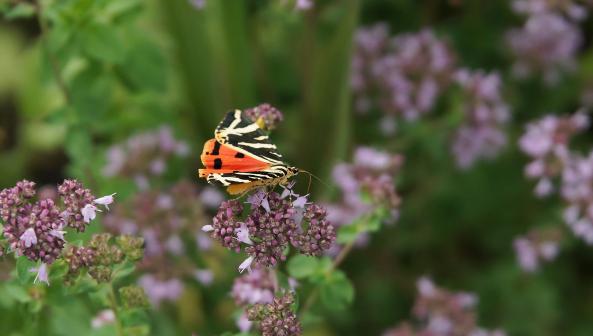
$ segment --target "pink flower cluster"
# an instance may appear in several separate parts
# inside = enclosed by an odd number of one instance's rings
[[[413,309],[413,314],[419,323],[413,324],[406,322],[400,323],[398,326],[383,333],[383,336],[430,336],[434,335],[447,336],[467,335],[472,336],[503,336],[506,334],[502,330],[489,331],[478,326],[475,310],[478,299],[474,294],[465,292],[453,292],[437,287],[429,278],[423,277],[417,281],[417,286],[419,295],[416,299]]]
[[[593,151],[586,155],[570,150],[569,145],[571,138],[589,127],[590,118],[582,112],[578,112],[571,116],[561,117],[549,115],[527,125],[526,133],[519,139],[519,147],[533,159],[526,167],[526,175],[530,178],[540,179],[534,191],[538,197],[550,196],[556,189],[565,203],[564,220],[574,234],[582,239],[588,244],[593,245]],[[560,186],[555,186],[555,179],[556,183]]]
[[[372,27],[359,29],[355,38],[355,52],[353,56],[351,82],[355,97],[355,109],[360,112],[367,112],[372,106],[375,99],[378,106],[390,116],[401,116],[408,120],[414,120],[432,109],[440,93],[449,82],[454,69],[455,57],[447,44],[437,38],[431,30],[426,29],[416,33],[408,33],[389,38],[388,29],[385,24],[378,24]]]
[[[130,199],[118,204],[109,215],[105,217],[104,224],[109,231],[119,234],[130,234],[139,235],[144,238],[145,253],[142,259],[138,264],[138,269],[145,274],[139,284],[144,288],[152,303],[157,306],[164,300],[174,300],[182,293],[184,285],[179,278],[185,277],[192,278],[204,285],[209,285],[213,280],[213,272],[205,267],[201,268],[189,267],[196,262],[188,259],[187,251],[197,248],[201,250],[210,248],[209,239],[200,229],[205,222],[207,218],[203,209],[200,205],[202,197],[193,185],[187,181],[180,181],[171,187],[160,191],[154,190],[141,191]]]
[[[166,170],[169,159],[173,157],[186,157],[189,153],[189,146],[185,142],[176,140],[170,127],[168,126],[162,126],[158,130],[137,134],[127,139],[124,143],[115,145],[109,148],[107,152],[107,163],[103,169],[103,174],[108,177],[115,176],[133,178],[137,185],[142,190],[148,189],[149,185],[148,176],[161,176]]]
[[[291,245],[301,254],[318,256],[331,247],[336,237],[335,229],[327,218],[326,210],[320,206],[307,202],[307,197],[295,194],[289,185],[282,194],[271,192],[267,193],[261,189],[249,196],[247,202],[250,206],[244,217],[245,206],[237,200],[231,200],[223,202],[211,225],[202,226],[203,231],[207,232],[224,247],[239,252],[243,249],[250,256],[238,267],[241,272],[250,268],[252,263],[260,266],[273,267],[286,259],[286,249]]]
[[[35,269],[38,273],[37,279],[47,282],[47,264],[51,264],[60,256],[65,245],[65,227],[71,227],[80,232],[85,230],[87,225],[96,217],[97,205],[102,205],[108,210],[110,205],[113,201],[113,195],[96,198],[92,195],[91,191],[75,180],[65,180],[57,189],[62,202],[60,204],[50,198],[35,200],[36,192],[35,183],[25,180],[21,180],[13,187],[0,190],[0,218],[3,224],[3,236],[7,239],[10,249],[18,256],[23,255],[33,261],[41,261],[42,265]]]
[[[562,235],[560,231],[554,228],[548,229],[535,229],[530,231],[526,236],[522,236],[515,238],[513,245],[516,253],[517,260],[522,270],[526,272],[534,272],[538,270],[542,262],[554,260],[559,252],[559,245]]]
[[[455,76],[455,82],[462,88],[463,96],[463,122],[455,133],[452,147],[458,166],[462,168],[468,168],[477,160],[481,158],[492,158],[499,152],[506,143],[506,135],[502,128],[510,118],[509,106],[502,100],[501,91],[501,79],[499,73],[485,73],[481,71],[470,71],[466,69],[460,69]]]
[[[329,219],[338,226],[347,224],[378,207],[385,207],[391,212],[393,220],[397,219],[400,200],[395,188],[394,178],[403,163],[403,157],[369,147],[359,147],[354,151],[353,163],[340,163],[334,167],[332,175],[334,181],[341,191],[342,195],[342,201],[327,206]],[[365,195],[369,196],[370,202],[365,199]]]
[[[586,8],[573,1],[533,0],[515,0],[512,7],[517,13],[528,15],[523,27],[510,30],[507,34],[507,41],[516,60],[514,66],[514,72],[517,77],[525,77],[534,73],[542,73],[545,81],[549,84],[555,84],[559,79],[561,72],[574,69],[576,65],[576,54],[583,41],[583,35],[576,21],[584,19],[587,15]]]
[[[535,189],[535,194],[539,197],[544,197],[550,195],[554,190],[552,179],[559,177],[567,164],[574,156],[570,152],[568,145],[572,137],[580,132],[584,131],[589,126],[589,117],[582,112],[578,112],[571,116],[560,117],[553,115],[548,115],[536,121],[527,124],[525,132],[519,140],[519,146],[522,151],[529,156],[532,160],[525,168],[525,173],[527,177],[539,180]]]
[[[509,109],[501,95],[501,77],[496,73],[488,73],[457,68],[455,55],[446,42],[437,38],[431,30],[425,29],[417,33],[406,33],[390,38],[387,25],[378,24],[368,28],[362,28],[357,31],[351,71],[351,84],[353,92],[355,110],[363,114],[376,107],[385,113],[379,127],[385,135],[390,135],[395,132],[397,119],[414,120],[430,112],[443,92],[455,84],[460,86],[464,103],[461,124],[453,136],[452,151],[460,168],[467,168],[479,159],[494,157],[506,143],[506,136],[501,127],[509,120]]]
[[[587,7],[592,4],[589,0],[587,5],[582,0],[580,4],[578,0],[515,0],[512,3],[512,9],[517,13],[531,16],[545,13],[554,12],[561,14],[573,21],[582,21],[588,17]]]

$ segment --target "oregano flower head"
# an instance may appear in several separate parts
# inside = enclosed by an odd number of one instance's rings
[[[319,255],[333,244],[336,236],[334,228],[327,219],[327,212],[320,206],[307,203],[306,196],[300,196],[291,191],[280,194],[275,192],[267,192],[261,189],[248,197],[246,206],[238,200],[224,201],[213,220],[213,224],[204,226],[203,230],[210,233],[212,238],[220,242],[223,246],[238,252],[242,249],[248,254],[248,258],[239,266],[240,271],[250,268],[252,263],[268,267],[275,266],[280,262],[286,260],[287,250],[291,246],[299,253],[310,255]]]

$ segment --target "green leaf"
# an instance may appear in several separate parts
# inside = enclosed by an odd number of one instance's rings
[[[39,313],[43,308],[44,306],[44,302],[40,300],[35,300],[28,305],[28,311],[33,314]]]
[[[38,267],[37,263],[31,261],[24,256],[21,256],[17,258],[16,266],[17,274],[19,280],[21,284],[27,284],[31,283],[33,278],[34,278],[35,274],[34,272],[30,272],[31,269]]]
[[[329,275],[321,286],[320,291],[320,297],[323,304],[330,310],[343,310],[350,304],[351,304],[354,298],[354,288],[351,283],[343,272],[336,270]]]
[[[112,21],[119,20],[120,22],[125,20],[134,18],[137,14],[141,12],[142,8],[142,0],[119,0],[117,1],[111,1],[107,3],[103,13]]]
[[[343,226],[338,229],[337,242],[341,244],[347,244],[352,242],[356,240],[360,232],[361,231],[357,221],[355,221],[355,222],[349,225]]]
[[[302,255],[295,255],[288,263],[288,271],[291,276],[295,278],[300,279],[305,278],[310,276],[318,270],[319,266],[319,260],[315,258]]]
[[[13,7],[9,9],[5,12],[5,18],[11,20],[11,19],[28,18],[34,16],[36,11],[34,5],[33,5],[29,3],[22,2]]]
[[[144,89],[162,93],[166,88],[166,62],[158,47],[150,42],[141,40],[136,42],[132,40],[125,58],[121,66],[117,67],[117,73],[121,78],[125,84],[133,90],[140,90]]]
[[[11,283],[7,283],[4,287],[3,293],[10,298],[18,302],[24,303],[32,301],[32,299],[27,290],[23,287],[16,284]]]
[[[68,271],[68,267],[67,263],[63,260],[60,259],[55,262],[51,265],[51,268],[49,273],[50,279],[50,284],[54,281],[61,281]]]
[[[79,72],[68,84],[72,98],[72,102],[74,109],[72,124],[83,123],[83,126],[90,126],[90,124],[97,124],[98,121],[105,121],[104,116],[111,103],[114,86],[114,82],[113,77],[109,76],[104,70],[102,65],[97,62],[90,62],[85,69]],[[88,129],[84,130],[88,133]]]
[[[117,280],[122,279],[133,273],[135,269],[135,264],[131,262],[124,262],[126,263],[119,264],[114,268],[113,275],[113,283]]]
[[[69,156],[73,159],[79,161],[85,162],[88,160],[88,156],[91,152],[92,148],[92,142],[88,130],[79,128],[78,129],[74,129],[67,134],[66,141],[66,151]]]
[[[118,63],[122,61],[124,56],[123,51],[125,49],[119,37],[117,29],[103,24],[94,23],[87,26],[81,33],[79,37],[84,51],[92,58],[109,63]]]
[[[63,288],[65,295],[72,295],[90,292],[89,296],[90,295],[96,295],[98,286],[95,280],[94,280],[85,274],[80,276],[76,278],[73,285],[69,286],[64,286]]]
[[[110,306],[110,300],[109,295],[110,297],[111,291],[109,285],[102,284],[101,286],[94,284],[94,287],[91,283],[95,281],[87,277],[83,278],[89,281],[85,281],[86,287],[84,287],[88,290],[94,289],[88,294],[90,300],[98,306]]]
[[[372,213],[364,223],[364,231],[372,232],[376,232],[380,229],[382,224],[387,217],[388,213],[387,209],[384,207],[379,207]]]
[[[332,272],[333,266],[333,262],[329,257],[325,257],[320,260],[318,260],[318,266],[316,271],[310,276],[309,280],[313,283],[318,285],[322,283],[326,280],[328,274]]]
[[[125,326],[141,326],[149,324],[149,318],[146,312],[143,309],[135,308],[133,309],[125,309],[120,312],[122,312],[120,317],[121,319],[121,323]]]
[[[91,336],[108,336],[117,335],[117,329],[115,325],[113,324],[109,324],[103,326],[99,328],[92,328],[90,335]]]

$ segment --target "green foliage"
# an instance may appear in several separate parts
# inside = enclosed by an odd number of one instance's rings
[[[335,310],[342,310],[348,307],[352,302],[354,298],[354,288],[351,282],[349,281],[344,273],[340,271],[333,271],[321,282],[320,289],[320,295],[321,301],[328,309]]]
[[[446,288],[473,291],[480,297],[477,318],[482,326],[503,328],[510,335],[593,335],[591,249],[565,232],[568,237],[557,260],[531,276],[520,273],[513,250],[513,239],[533,227],[562,224],[561,205],[557,199],[537,200],[532,195],[533,184],[523,177],[526,158],[518,152],[516,142],[528,121],[548,113],[569,113],[582,104],[583,90],[593,82],[592,18],[578,24],[585,34],[574,73],[561,76],[558,86],[547,86],[538,77],[519,81],[512,76],[512,57],[504,41],[506,31],[523,23],[526,17],[513,14],[508,1],[458,1],[316,0],[312,11],[294,11],[294,1],[268,0],[209,0],[201,11],[185,0],[62,0],[0,1],[0,167],[0,190],[25,177],[53,186],[66,176],[86,182],[98,195],[116,192],[123,199],[138,192],[133,180],[103,176],[108,148],[134,134],[167,123],[191,145],[189,164],[171,164],[172,169],[150,183],[152,187],[186,178],[195,182],[201,143],[213,136],[213,129],[227,109],[251,107],[267,101],[284,112],[285,120],[271,136],[287,162],[320,176],[325,183],[332,185],[330,171],[336,162],[347,160],[354,145],[367,145],[404,155],[405,162],[396,184],[402,196],[401,217],[395,226],[385,225],[391,209],[379,206],[338,228],[337,242],[351,249],[344,260],[288,254],[288,262],[277,267],[277,286],[286,290],[297,280],[298,313],[308,335],[376,335],[410,317],[417,277],[429,275]],[[194,237],[180,237],[191,242],[188,268],[210,268],[215,279],[208,287],[196,281],[191,270],[165,269],[163,276],[173,275],[184,282],[184,293],[179,301],[152,308],[136,284],[146,270],[135,267],[143,257],[138,242],[116,241],[126,258],[115,265],[101,265],[93,270],[100,284],[84,270],[65,283],[69,270],[64,260],[49,266],[50,286],[34,281],[39,264],[11,254],[2,257],[0,291],[0,335],[225,335],[246,336],[258,333],[238,333],[230,315],[236,309],[228,293],[234,282],[236,262],[221,248],[203,251],[193,245]],[[393,35],[431,27],[457,51],[457,62],[466,68],[501,72],[505,98],[513,108],[507,148],[499,157],[462,172],[454,166],[448,145],[452,134],[465,118],[462,108],[467,98],[456,88],[444,93],[429,117],[416,122],[401,121],[393,138],[379,133],[377,126],[383,115],[375,110],[360,116],[353,111],[350,79],[353,44],[358,26],[387,21]],[[334,188],[313,182],[312,199],[330,202],[337,195]],[[72,245],[81,246],[104,227],[99,225],[67,238]],[[116,312],[116,321],[95,329],[90,322],[105,308]],[[577,141],[590,149],[590,131]],[[300,175],[297,188],[306,188]],[[361,196],[371,205],[369,194]],[[196,203],[195,212],[205,210]]]
[[[36,11],[34,5],[29,3],[23,2],[24,3],[19,3],[14,6],[4,10],[4,18],[11,20],[25,18],[29,18],[35,15]]]

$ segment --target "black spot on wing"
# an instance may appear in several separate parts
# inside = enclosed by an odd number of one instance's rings
[[[243,158],[246,156],[242,153],[238,152],[235,154],[235,158]]]
[[[220,147],[221,149],[221,144],[219,142],[215,141],[214,147],[211,153],[211,155],[217,155],[215,156],[219,155]]]
[[[220,158],[216,158],[214,161],[214,165],[213,168],[216,169],[221,169],[222,167],[222,163],[223,163],[221,159]]]

